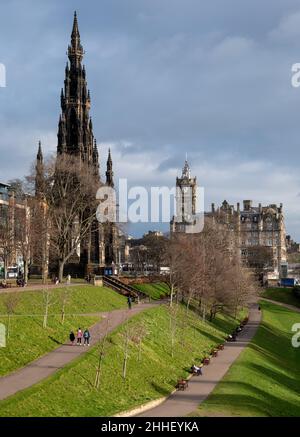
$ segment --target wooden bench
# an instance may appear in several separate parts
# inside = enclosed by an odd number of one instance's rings
[[[179,379],[181,380],[178,380],[176,387],[179,390],[185,390],[188,386],[188,381],[184,379]]]
[[[205,357],[202,361],[202,362],[204,365],[208,365],[210,362],[210,357]]]
[[[214,349],[211,351],[212,358],[213,357],[217,357],[218,353],[218,350]]]
[[[4,288],[4,289],[8,288],[12,288],[13,284],[12,286],[12,283],[8,283],[4,284],[0,284],[0,288]]]
[[[218,351],[219,350],[223,350],[224,348],[224,344],[221,344],[217,346]]]

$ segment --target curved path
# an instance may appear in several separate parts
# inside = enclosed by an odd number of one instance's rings
[[[260,300],[261,300],[272,303],[291,310],[296,312],[300,312],[300,307],[299,307],[292,305],[288,304],[278,301],[266,298],[261,297]]]
[[[38,291],[42,291],[45,286],[46,285],[40,284],[30,284],[24,287],[20,287],[16,286],[8,288],[0,288],[0,294],[19,292]],[[46,287],[48,289],[60,289],[64,287],[85,286],[89,286],[93,284],[85,283],[72,283],[68,284],[64,283],[59,283],[61,284],[47,284]]]
[[[140,417],[182,417],[194,412],[197,408],[207,397],[218,383],[224,376],[230,367],[253,337],[260,323],[261,317],[261,313],[257,308],[256,304],[250,311],[248,323],[238,337],[236,342],[227,342],[224,350],[219,352],[217,357],[212,359],[211,364],[203,367],[203,376],[195,376],[190,379],[188,388],[184,391],[176,391],[161,404],[154,408],[137,415]]]
[[[0,401],[39,382],[48,377],[66,365],[79,356],[87,352],[90,348],[76,345],[65,344],[60,347],[36,360],[19,370],[6,376],[0,378]],[[90,330],[91,336],[91,345],[93,345],[102,339],[107,329],[109,333],[125,321],[143,310],[148,309],[161,304],[161,302],[151,304],[143,303],[133,306],[131,310],[126,309],[113,311],[108,313],[101,313],[102,320],[94,325]]]

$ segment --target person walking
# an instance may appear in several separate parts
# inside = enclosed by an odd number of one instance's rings
[[[74,333],[75,332],[71,331],[69,337],[71,344],[74,345],[75,337]]]
[[[91,337],[90,333],[88,329],[87,328],[84,332],[83,336],[84,340],[84,347],[85,345],[90,346],[90,337]]]
[[[81,328],[79,326],[77,333],[77,343],[78,347],[80,345],[81,347],[82,343],[82,339],[83,335]]]
[[[67,276],[67,284],[70,285],[71,281],[71,276],[69,273]]]
[[[128,307],[130,310],[132,307],[132,298],[130,294],[127,299]]]

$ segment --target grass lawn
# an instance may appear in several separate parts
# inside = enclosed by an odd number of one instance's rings
[[[170,326],[170,315],[166,306],[161,306],[145,311],[133,317],[126,325],[122,325],[109,336],[106,345],[102,371],[101,384],[99,390],[93,387],[99,351],[99,346],[94,346],[86,355],[81,357],[48,379],[0,403],[0,416],[110,416],[122,411],[136,407],[140,405],[169,394],[174,388],[178,378],[187,375],[190,367],[193,363],[199,363],[205,353],[209,351],[214,345],[223,341],[225,336],[236,326],[237,322],[232,318],[225,316],[218,315],[218,328],[209,322],[204,323],[191,311],[187,312],[183,307],[178,310],[174,352],[173,358],[172,353]],[[141,360],[138,360],[138,346],[135,342],[130,343],[129,356],[126,381],[122,380],[122,371],[124,352],[124,333],[126,326],[137,335],[141,330],[141,325],[147,330],[147,335],[143,342]]]
[[[163,282],[156,282],[158,283],[153,283],[135,284],[132,286],[136,289],[144,293],[150,297],[152,298],[150,299],[156,300],[160,299],[161,296],[166,296],[170,294],[170,292],[169,288],[167,284]]]
[[[292,348],[291,341],[292,335],[291,328],[294,323],[300,323],[300,314],[273,304],[262,301],[261,305],[263,312],[263,321],[250,345],[243,351],[239,358],[205,402],[199,406],[199,410],[194,415],[207,416],[300,416],[300,348]]]
[[[65,311],[66,315],[64,324],[61,323],[61,314],[63,289],[51,289],[51,304],[49,308],[48,326],[45,330],[43,326],[44,302],[43,293],[36,291],[24,291],[16,293],[0,293],[0,323],[7,325],[8,320],[4,303],[10,294],[17,294],[18,300],[15,315],[11,317],[10,332],[6,348],[0,348],[0,377],[25,365],[58,346],[68,338],[70,330],[75,330],[80,326],[84,329],[99,321],[99,315],[80,315],[112,310],[126,306],[126,299],[110,289],[85,285],[87,286],[65,287],[68,291]]]
[[[261,297],[267,298],[270,299],[287,304],[292,305],[293,305],[300,308],[300,298],[297,298],[293,293],[293,292],[292,288],[268,288],[261,293]]]

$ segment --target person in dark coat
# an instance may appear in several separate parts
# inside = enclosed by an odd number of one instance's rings
[[[83,336],[84,340],[84,347],[85,345],[90,346],[90,337],[91,337],[90,333],[88,329],[87,328],[84,332]]]
[[[71,344],[74,345],[75,337],[75,335],[73,331],[71,331],[69,337]]]
[[[128,307],[130,310],[132,307],[132,297],[129,295],[127,299]]]

